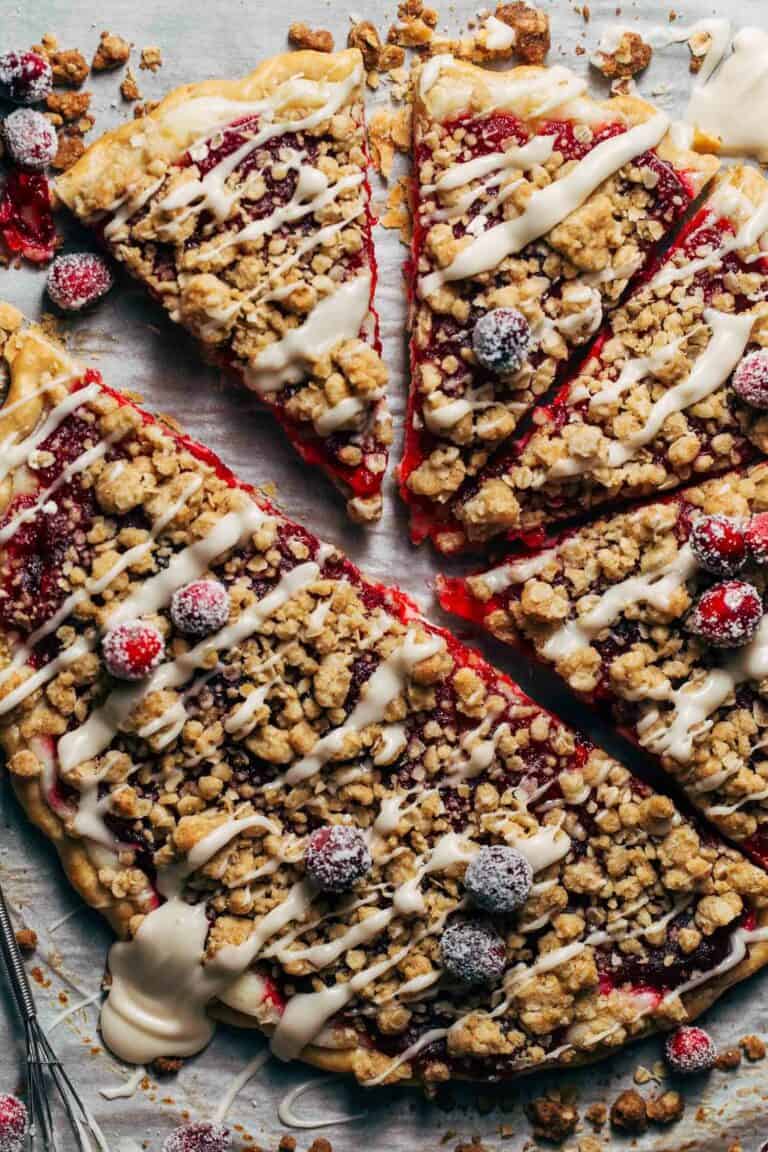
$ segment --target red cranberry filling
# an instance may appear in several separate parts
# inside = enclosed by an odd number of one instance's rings
[[[53,218],[49,185],[45,176],[41,173],[25,172],[14,169],[8,174],[0,202],[0,235],[10,253],[21,256],[32,262],[43,263],[52,259],[58,241]]]

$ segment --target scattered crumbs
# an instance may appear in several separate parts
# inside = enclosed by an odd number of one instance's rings
[[[161,68],[163,62],[160,48],[156,44],[142,48],[140,59],[140,69],[155,72]]]
[[[88,113],[91,101],[91,92],[76,92],[72,91],[58,92],[50,92],[46,100],[46,107],[49,112],[59,117],[62,122],[78,121]]]
[[[124,77],[121,83],[120,88],[121,95],[124,101],[131,102],[141,99],[141,93],[138,86],[136,78],[130,66],[128,66]]]
[[[135,103],[133,110],[133,115],[134,119],[139,119],[151,113],[159,105],[159,101],[147,101],[142,103]]]
[[[34,930],[28,928],[24,928],[16,931],[15,935],[17,943],[23,952],[34,952],[38,944],[38,937]]]
[[[85,144],[80,134],[73,131],[58,131],[58,149],[56,155],[50,164],[55,171],[65,171],[75,164],[85,152]]]
[[[295,1152],[296,1144],[297,1143],[296,1138],[290,1135],[285,1135],[281,1137],[278,1147],[278,1152]]]
[[[433,37],[438,20],[438,13],[434,9],[424,6],[423,0],[403,0],[398,6],[398,22],[390,27],[387,39],[390,44],[395,44],[403,48],[419,48],[429,44]]]
[[[575,47],[574,52],[575,50],[575,55],[580,56],[578,57],[585,55],[586,49],[580,44]]]
[[[325,1137],[319,1137],[314,1139],[307,1152],[334,1152],[331,1144]]]
[[[633,77],[648,67],[653,54],[652,47],[644,41],[638,33],[628,30],[623,32],[614,50],[610,52],[598,48],[593,54],[590,60],[591,64],[600,71],[602,75],[608,79],[625,78]]]
[[[736,1047],[729,1047],[719,1052],[716,1057],[715,1066],[718,1070],[725,1071],[731,1071],[739,1067],[742,1059],[740,1050]]]
[[[327,53],[334,52],[334,39],[330,31],[323,29],[314,29],[302,22],[295,22],[290,25],[288,33],[288,41],[294,48],[312,50]]]
[[[391,174],[395,151],[406,152],[410,150],[411,138],[409,109],[405,108],[397,110],[387,108],[376,110],[369,123],[368,134],[374,168],[387,180]]]
[[[57,998],[60,1004],[64,1006],[68,1004],[69,1000],[69,997],[66,991],[61,990],[58,994]]]
[[[150,1066],[153,1072],[159,1076],[166,1076],[175,1074],[179,1072],[183,1066],[184,1061],[180,1058],[160,1057],[151,1062]]]
[[[631,1134],[640,1134],[644,1132],[647,1126],[647,1113],[645,1100],[634,1088],[621,1092],[612,1105],[610,1111],[610,1121],[612,1127]]]
[[[663,1060],[657,1060],[652,1065],[652,1071],[655,1079],[660,1082],[665,1076],[667,1072],[667,1068]]]
[[[356,48],[362,53],[365,68],[367,84],[372,89],[378,88],[380,72],[387,72],[394,80],[394,73],[405,64],[405,52],[401,46],[392,44],[383,44],[376,28],[370,21],[364,20],[352,24],[347,39],[347,47]]]
[[[685,1105],[680,1092],[669,1090],[649,1098],[646,1103],[646,1109],[648,1118],[651,1123],[661,1126],[667,1126],[677,1122],[683,1117]]]
[[[766,1046],[763,1040],[757,1035],[751,1034],[740,1038],[739,1045],[750,1062],[755,1062],[763,1060],[766,1055]]]
[[[120,67],[128,61],[131,51],[131,44],[119,35],[107,31],[103,31],[92,61],[91,67],[93,71],[109,71]]]
[[[49,54],[48,58],[52,69],[54,85],[78,88],[83,84],[89,72],[89,66],[83,54],[77,48],[67,50],[55,50]]]
[[[31,969],[31,974],[33,979],[40,987],[45,988],[50,987],[51,981],[46,976],[43,970],[38,966]]]
[[[652,1074],[649,1069],[642,1065],[639,1065],[635,1070],[633,1077],[634,1082],[639,1085],[643,1085],[649,1083],[653,1078]]]
[[[587,1135],[579,1141],[578,1148],[578,1152],[601,1152],[602,1148],[601,1142],[596,1137]]]
[[[531,1100],[526,1106],[526,1113],[532,1125],[534,1137],[556,1143],[561,1143],[576,1130],[579,1117],[576,1107],[548,1097],[539,1097]]]
[[[590,6],[585,4],[582,8],[582,17],[585,23],[589,23],[591,16],[591,11]]]

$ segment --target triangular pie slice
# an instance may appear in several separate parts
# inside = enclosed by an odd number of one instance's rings
[[[768,717],[765,693],[768,677],[768,566],[768,465],[761,463],[684,490],[676,496],[597,520],[562,535],[545,547],[462,581],[441,581],[442,605],[483,625],[500,639],[528,645],[590,703],[606,706],[624,732],[660,761],[709,821],[764,864],[768,864]]]
[[[528,535],[557,520],[570,518],[609,500],[626,500],[676,487],[746,461],[767,446],[764,409],[768,402],[768,380],[762,409],[745,402],[729,382],[741,359],[767,341],[768,260],[763,256],[762,239],[768,235],[768,184],[756,168],[738,167],[723,173],[710,197],[649,276],[610,317],[586,361],[549,404],[533,412],[533,430],[490,466],[455,510],[470,540],[479,541],[504,531],[511,535]]]
[[[243,80],[212,80],[175,89],[149,114],[104,135],[57,182],[58,195],[83,222],[94,227],[111,254],[148,288],[171,316],[200,340],[206,358],[232,371],[269,406],[306,462],[321,467],[347,496],[350,514],[360,522],[378,519],[391,429],[385,394],[386,381],[373,302],[376,281],[362,96],[364,70],[358,50],[335,53],[299,52],[271,58]]]
[[[731,984],[768,962],[768,874],[525,697],[513,683],[446,632],[429,625],[401,592],[366,580],[351,562],[238,481],[217,458],[109,389],[36,330],[17,329],[5,346],[12,382],[0,419],[3,455],[0,737],[16,792],[30,817],[54,842],[74,886],[117,930],[101,1027],[106,1044],[129,1062],[193,1054],[211,1038],[214,1014],[268,1033],[274,1054],[355,1073],[362,1082],[496,1080],[538,1067],[581,1063],[614,1051],[630,1039],[695,1016]]]
[[[714,173],[718,162],[678,146],[670,137],[668,117],[635,96],[596,101],[586,94],[586,83],[565,68],[518,67],[507,72],[492,72],[440,55],[421,67],[414,103],[414,231],[411,270],[411,392],[405,453],[400,469],[401,491],[411,510],[414,540],[431,534],[445,551],[452,546],[449,503],[514,432],[521,418],[560,378],[569,361],[597,330],[604,316]],[[485,317],[499,309],[514,310],[520,323],[508,333],[512,348]],[[486,332],[478,352],[478,333]]]

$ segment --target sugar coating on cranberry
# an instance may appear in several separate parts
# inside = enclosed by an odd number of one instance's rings
[[[714,1066],[717,1054],[713,1040],[706,1031],[699,1027],[691,1026],[681,1026],[668,1036],[665,1043],[665,1055],[667,1063],[673,1071],[684,1075],[697,1073],[709,1070]]]
[[[751,406],[763,410],[768,409],[768,350],[760,349],[749,354],[741,360],[734,373],[731,382],[734,390],[738,397]]]
[[[529,324],[521,312],[512,308],[497,308],[486,313],[478,319],[474,326],[472,337],[473,350],[477,359],[481,366],[498,375],[507,375],[517,372],[522,366],[530,351],[532,339]]]
[[[172,598],[170,610],[171,619],[176,629],[185,635],[193,637],[204,637],[224,627],[228,620],[230,607],[228,592],[223,584],[215,580],[198,580],[186,585],[175,592]]]
[[[483,846],[468,864],[464,878],[464,885],[474,904],[492,913],[507,914],[516,910],[528,899],[533,881],[533,871],[529,862],[517,849],[503,845]]]
[[[326,892],[339,893],[348,891],[372,868],[372,860],[366,839],[361,830],[348,825],[337,824],[321,827],[310,834],[305,853],[305,867],[307,876],[317,887]]]
[[[10,159],[18,166],[30,171],[43,171],[55,157],[58,147],[57,135],[51,123],[40,113],[30,108],[18,108],[3,120],[2,129],[3,139]]]
[[[139,680],[148,676],[161,661],[164,651],[164,640],[158,629],[154,626],[139,620],[124,622],[106,633],[102,642],[103,654],[108,671],[116,678],[130,680]]]
[[[487,984],[495,982],[502,977],[506,964],[506,948],[503,940],[490,924],[479,920],[465,920],[452,923],[445,930],[440,941],[440,954],[443,967],[450,975],[466,984]]]
[[[49,297],[60,309],[67,311],[79,311],[95,303],[109,291],[113,283],[113,276],[106,262],[99,256],[87,253],[59,256],[54,260],[49,272],[46,286]]]
[[[28,1125],[28,1114],[25,1104],[15,1096],[8,1094],[0,1094],[0,1152],[21,1152],[25,1145],[25,1141]]]
[[[172,1132],[166,1139],[163,1145],[163,1152],[224,1152],[231,1147],[230,1131],[222,1125],[205,1122],[197,1122],[183,1125]]]
[[[768,512],[754,515],[750,520],[745,531],[745,541],[750,557],[758,564],[768,564]]]
[[[0,94],[18,104],[33,104],[41,102],[50,94],[53,86],[52,70],[47,60],[40,54],[30,50],[22,51],[11,50],[0,54]]]
[[[726,576],[735,575],[745,564],[747,557],[747,549],[744,524],[737,519],[723,515],[698,516],[693,523],[689,539],[692,550],[700,565],[707,571],[715,575]]]
[[[763,614],[763,602],[755,586],[745,581],[731,580],[714,585],[702,594],[689,618],[688,627],[695,634],[700,636],[708,643],[717,648],[731,648],[746,644],[755,634]]]

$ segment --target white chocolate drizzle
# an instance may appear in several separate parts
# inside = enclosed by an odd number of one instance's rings
[[[295,1113],[294,1106],[297,1101],[310,1090],[338,1080],[335,1076],[308,1080],[299,1084],[285,1094],[281,1099],[278,1105],[278,1115],[282,1124],[295,1129],[312,1129],[339,1125],[366,1118],[367,1113],[349,1114],[335,1114],[321,1118],[301,1117]]]
[[[736,34],[733,41],[733,52],[706,84],[694,86],[685,119],[699,131],[719,140],[721,150],[730,155],[751,155],[762,161],[768,159],[768,129],[763,112],[768,95],[768,34],[760,27],[745,27]]]

